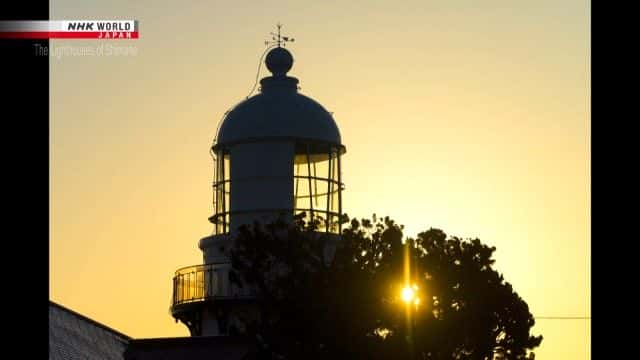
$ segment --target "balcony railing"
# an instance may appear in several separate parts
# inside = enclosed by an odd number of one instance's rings
[[[253,292],[247,287],[241,288],[231,284],[228,278],[229,264],[215,264],[210,264],[190,266],[177,270],[173,279],[173,286],[172,307],[181,304],[211,300],[220,299],[249,298],[254,296]]]

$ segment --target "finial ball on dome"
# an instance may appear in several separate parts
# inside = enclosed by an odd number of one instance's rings
[[[293,58],[290,52],[284,48],[280,47],[276,47],[267,54],[265,62],[268,69],[272,72],[274,76],[285,76],[288,71],[292,68],[293,62]]]

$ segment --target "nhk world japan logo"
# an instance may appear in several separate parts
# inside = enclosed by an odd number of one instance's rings
[[[49,21],[0,21],[0,38],[27,39],[139,39],[139,24],[138,20],[51,20]]]

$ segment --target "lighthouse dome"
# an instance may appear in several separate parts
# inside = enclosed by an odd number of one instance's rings
[[[219,128],[216,138],[216,147],[223,146],[229,146],[240,143],[274,139],[283,139],[321,141],[341,146],[341,136],[337,125],[331,114],[320,104],[314,100],[298,92],[298,79],[286,75],[293,65],[293,58],[290,52],[284,48],[276,47],[267,54],[265,63],[272,75],[261,80],[261,92],[257,95],[247,99],[237,105],[227,114]]]

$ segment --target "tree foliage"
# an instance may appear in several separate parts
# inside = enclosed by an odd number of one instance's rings
[[[351,220],[337,243],[329,236],[313,231],[318,224],[307,224],[299,216],[292,225],[282,222],[240,227],[232,253],[232,281],[241,286],[254,286],[260,295],[257,300],[262,320],[248,329],[262,342],[264,351],[255,358],[310,359],[346,358],[358,359],[493,359],[496,349],[502,349],[503,359],[521,359],[534,358],[532,350],[541,343],[542,337],[529,334],[534,321],[526,303],[493,267],[495,247],[483,245],[479,239],[463,239],[447,236],[443,231],[432,228],[403,243],[402,227],[389,218],[377,219],[374,214],[373,219]],[[406,303],[399,296],[404,285],[416,285],[419,303]]]

